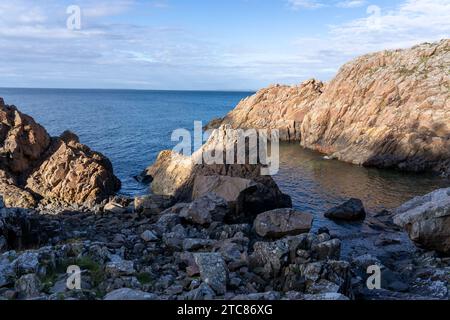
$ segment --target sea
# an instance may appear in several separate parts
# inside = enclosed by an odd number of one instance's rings
[[[179,129],[193,130],[195,121],[200,121],[204,124],[215,118],[224,116],[238,104],[240,100],[253,94],[252,92],[197,91],[103,90],[2,88],[0,92],[6,103],[16,105],[22,112],[30,115],[38,122],[46,128],[50,135],[57,136],[69,129],[78,135],[82,143],[88,145],[91,149],[101,152],[111,160],[115,173],[122,182],[121,194],[128,196],[142,195],[149,192],[148,185],[141,184],[134,178],[155,160],[161,150],[173,148],[179,141],[172,141],[171,137],[174,130]],[[320,222],[323,218],[323,212],[349,198],[360,198],[369,211],[376,212],[386,209],[391,209],[416,196],[423,195],[438,188],[450,186],[449,181],[432,175],[407,173],[396,171],[362,167],[333,160],[327,160],[319,153],[304,149],[294,143],[283,143],[280,147],[280,171],[273,177],[281,189],[292,197],[294,205],[297,209],[314,214]]]

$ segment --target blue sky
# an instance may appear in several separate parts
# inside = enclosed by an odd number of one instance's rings
[[[359,55],[384,49],[408,47],[418,43],[448,38],[450,34],[450,0],[246,0],[113,0],[105,1],[73,0],[69,1],[53,0],[45,1],[18,0],[0,2],[0,87],[119,88],[209,90],[254,90],[274,83],[295,84],[313,77],[323,80],[331,79],[343,63]],[[81,30],[69,30],[66,26],[67,15],[66,10],[69,5],[78,5],[81,10]]]

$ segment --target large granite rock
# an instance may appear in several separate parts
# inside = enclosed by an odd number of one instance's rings
[[[63,133],[60,138],[51,138],[43,127],[36,123],[30,116],[23,114],[14,106],[5,105],[0,97],[0,194],[4,197],[4,201],[7,206],[25,208],[35,207],[40,200],[43,204],[72,205],[79,205],[92,206],[107,198],[120,188],[120,181],[114,176],[112,166],[109,160],[99,153],[92,151],[86,146],[81,144],[75,134],[68,132]]]
[[[366,166],[391,167],[411,171],[433,171],[450,176],[450,110],[449,95],[450,39],[431,44],[427,43],[403,50],[386,51],[365,55],[344,65],[334,79],[326,84],[311,80],[294,87],[276,86],[261,90],[253,96],[244,100],[222,120],[215,120],[209,127],[228,124],[236,128],[280,128],[280,137],[284,140],[300,140],[302,146],[319,151],[340,160]]]
[[[395,210],[394,223],[406,229],[411,239],[415,242],[428,249],[435,250],[446,254],[450,254],[450,188],[437,190],[424,196],[415,198]]]
[[[92,151],[87,146],[80,144],[76,135],[65,132],[54,146],[55,151],[35,170],[27,180],[26,188],[46,199],[50,201],[55,200],[64,203],[91,206],[102,201],[112,194],[120,188],[120,181],[114,176],[112,166],[109,160],[100,153]]]

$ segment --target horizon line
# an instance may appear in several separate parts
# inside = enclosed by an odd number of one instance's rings
[[[74,87],[70,88],[66,87],[4,87],[0,86],[0,90],[3,89],[19,89],[42,90],[93,90],[116,91],[156,91],[179,92],[246,92],[244,93],[251,92],[256,92],[260,89],[148,89],[126,88],[90,88]]]

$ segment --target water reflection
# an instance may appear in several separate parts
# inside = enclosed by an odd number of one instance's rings
[[[293,198],[294,207],[302,211],[314,213],[316,217],[315,227],[323,225],[329,226],[330,222],[323,218],[323,213],[328,209],[352,197],[362,199],[367,210],[373,213],[386,209],[394,209],[406,201],[416,196],[428,193],[436,189],[450,186],[450,181],[432,175],[404,173],[392,170],[381,170],[373,168],[366,168],[333,160],[325,160],[321,154],[301,148],[298,144],[282,143],[280,147],[280,171],[274,178],[282,190]]]

